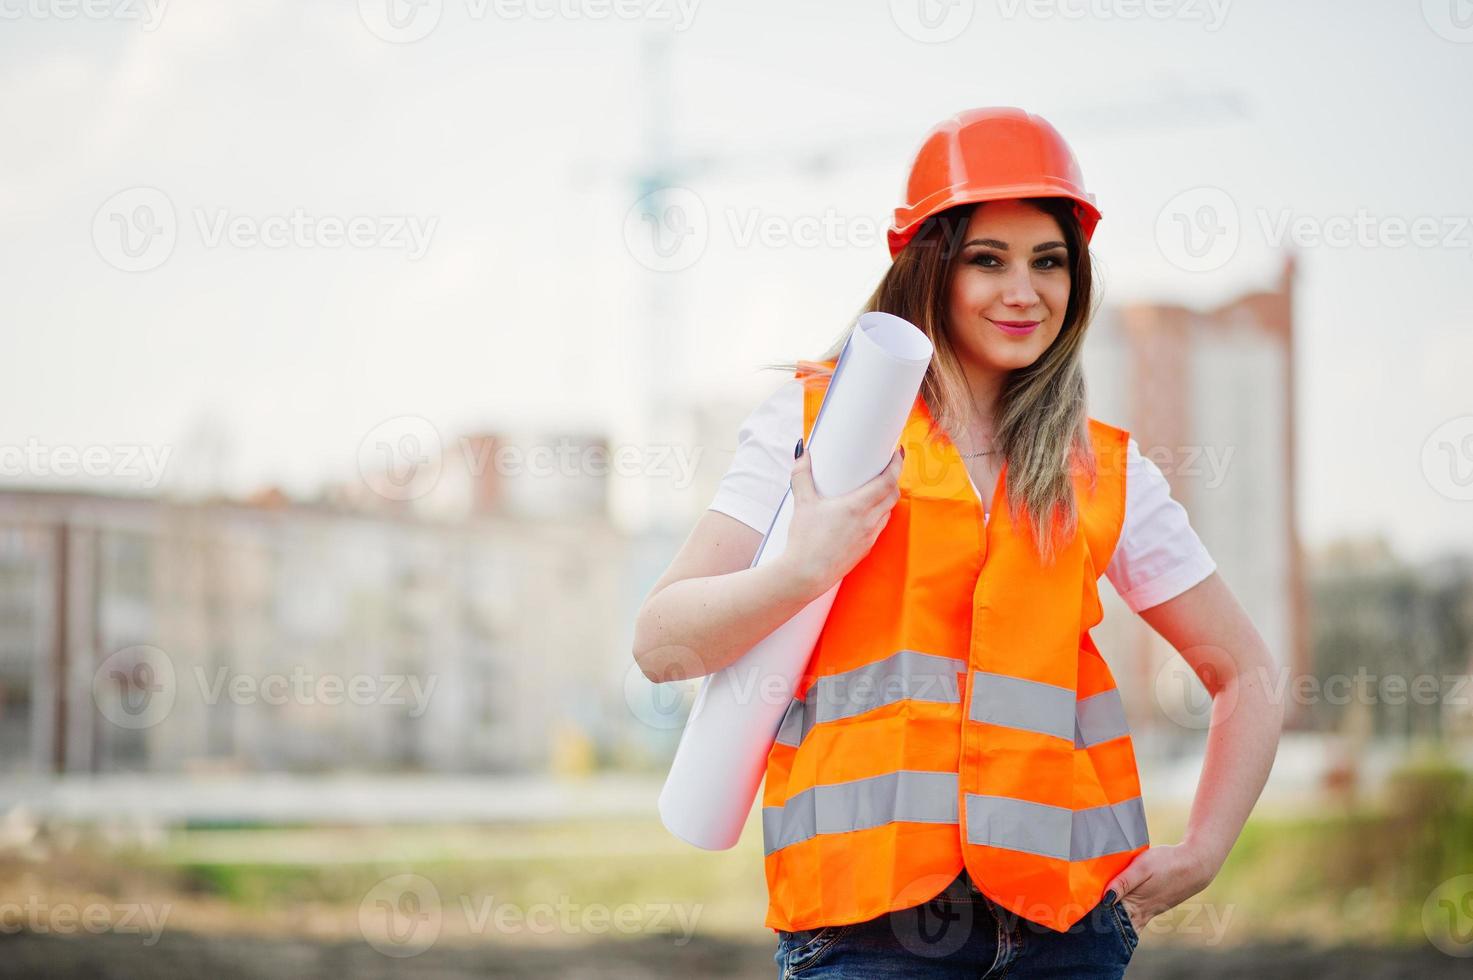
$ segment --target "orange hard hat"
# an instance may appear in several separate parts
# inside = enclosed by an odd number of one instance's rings
[[[1064,197],[1072,200],[1087,245],[1101,216],[1092,195],[1085,191],[1079,165],[1070,147],[1050,123],[1041,117],[1013,107],[988,107],[963,111],[932,128],[917,153],[907,181],[903,204],[897,208],[887,236],[892,259],[904,248],[927,218],[957,205],[993,200],[1033,197]]]

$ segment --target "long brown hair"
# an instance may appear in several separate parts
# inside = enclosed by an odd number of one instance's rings
[[[1071,200],[1060,198],[1027,198],[1025,202],[1056,218],[1066,240],[1071,274],[1069,301],[1058,337],[1033,364],[1010,372],[1001,390],[994,442],[1009,465],[1005,488],[1011,520],[1029,524],[1037,550],[1047,563],[1055,557],[1057,542],[1070,540],[1078,529],[1078,508],[1071,477],[1071,458],[1093,481],[1096,465],[1088,433],[1087,396],[1082,361],[1084,337],[1094,312],[1092,264]],[[929,218],[895,259],[860,312],[883,311],[909,320],[931,340],[936,350],[921,387],[922,396],[935,421],[948,432],[959,432],[970,416],[970,390],[958,355],[950,340],[947,321],[948,292],[975,203],[952,208]],[[837,359],[855,326],[852,322],[824,355],[812,360]],[[797,369],[796,362],[766,365],[790,373]]]

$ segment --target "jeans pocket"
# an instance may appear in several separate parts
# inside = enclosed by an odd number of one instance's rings
[[[1124,944],[1128,955],[1132,955],[1138,945],[1140,937],[1131,920],[1121,897],[1117,896],[1113,900],[1111,908],[1115,919],[1117,929]]]
[[[813,930],[799,930],[789,933],[784,933],[784,944],[786,948],[784,959],[785,976],[790,976],[817,964],[823,956],[850,927],[846,926],[826,926]]]

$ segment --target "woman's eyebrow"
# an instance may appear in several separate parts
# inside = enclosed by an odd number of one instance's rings
[[[974,239],[965,243],[963,247],[969,247],[973,245],[980,245],[992,247],[1005,251],[1009,249],[1009,244],[995,239]],[[1032,250],[1035,253],[1055,248],[1067,247],[1063,241],[1050,241],[1035,246]]]

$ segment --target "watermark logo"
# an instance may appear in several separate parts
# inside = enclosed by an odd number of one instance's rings
[[[93,216],[92,239],[97,252],[105,262],[124,272],[144,272],[159,267],[172,255],[178,238],[178,224],[173,204],[164,191],[151,187],[132,187],[116,193],[105,201]]]
[[[442,442],[437,428],[429,420],[419,416],[407,415],[391,418],[381,423],[364,436],[358,451],[358,464],[360,476],[373,492],[388,500],[403,501],[418,499],[433,490],[440,478],[443,466]]]
[[[393,958],[406,958],[418,955],[431,947],[439,937],[443,921],[443,910],[438,890],[430,880],[417,874],[405,873],[384,878],[374,885],[360,902],[358,913],[359,929],[365,940],[378,952]]]
[[[1202,186],[1181,192],[1168,201],[1158,214],[1155,226],[1155,237],[1159,249],[1168,262],[1186,271],[1203,272],[1219,269],[1229,262],[1238,249],[1241,237],[1239,211],[1233,199],[1221,188]]]
[[[1422,922],[1424,931],[1432,943],[1440,950],[1450,956],[1462,958],[1473,956],[1473,874],[1465,874],[1444,881],[1427,896],[1422,909]]]
[[[1449,499],[1460,501],[1473,501],[1473,415],[1465,415],[1448,420],[1436,428],[1423,443],[1421,454],[1421,463],[1424,476],[1436,492]]]
[[[175,668],[171,659],[162,649],[148,645],[135,645],[117,651],[105,659],[94,672],[92,688],[94,701],[102,715],[118,727],[126,729],[144,729],[154,726],[166,718],[173,707],[177,693]]]
[[[1422,0],[1421,8],[1424,19],[1435,33],[1446,40],[1458,43],[1473,43],[1473,0]]]
[[[632,257],[648,269],[659,272],[673,272],[687,269],[701,258],[708,244],[710,220],[704,202],[694,191],[684,187],[666,187],[649,192],[636,201],[626,214],[623,227],[625,245]]]
[[[677,645],[663,648],[648,655],[645,659],[656,677],[673,676],[681,679],[652,682],[638,663],[630,663],[625,672],[623,687],[625,702],[633,716],[648,727],[659,730],[675,730],[683,725],[699,693],[705,671],[699,659],[690,648]]]
[[[1205,730],[1209,728],[1216,701],[1209,691],[1218,689],[1217,699],[1225,699],[1221,711],[1232,712],[1236,703],[1236,686],[1223,686],[1222,681],[1233,675],[1235,668],[1230,655],[1220,647],[1194,646],[1181,651],[1181,656],[1168,658],[1157,671],[1154,682],[1154,693],[1158,706],[1171,721],[1186,729]]]
[[[911,894],[923,893],[938,896],[922,904],[893,913],[889,916],[892,933],[902,947],[919,957],[926,959],[940,959],[960,950],[976,928],[975,910],[980,902],[980,894],[975,901],[948,901],[944,894],[948,887],[953,887],[954,875],[928,875],[912,883],[906,891]]]
[[[443,12],[443,0],[358,0],[358,11],[360,19],[370,32],[382,40],[392,43],[401,44],[413,43],[426,37],[438,26]]]
[[[891,19],[901,31],[911,38],[921,43],[936,44],[948,42],[960,36],[970,24],[975,14],[975,0],[890,0],[890,11]]]

